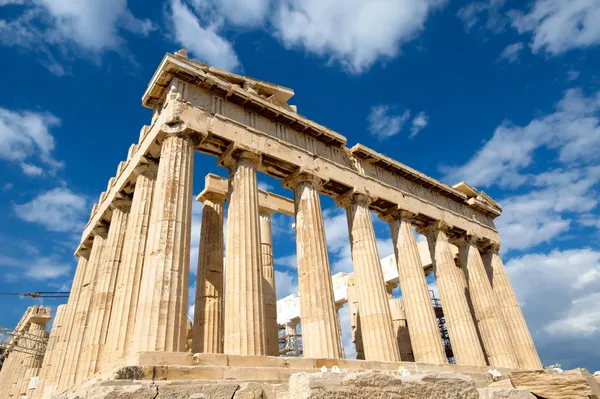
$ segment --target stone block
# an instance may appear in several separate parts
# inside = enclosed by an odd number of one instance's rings
[[[239,388],[235,393],[233,399],[263,399],[263,387],[261,384],[254,382],[249,383],[245,383],[241,384]]]
[[[204,367],[198,366],[168,366],[168,380],[203,380],[218,381],[224,379],[224,371],[228,368],[217,366],[208,366]]]
[[[337,374],[333,373],[300,373],[292,375],[290,379],[289,391],[290,399],[323,399],[332,397],[357,399],[378,397],[383,398],[420,398],[455,399],[459,397],[463,399],[476,399],[480,396],[472,380],[462,375],[453,373],[437,373],[420,375],[404,376],[393,375],[388,373],[373,371],[366,372],[346,373]]]
[[[158,395],[155,399],[188,399],[192,398],[215,399],[232,399],[239,387],[239,385],[235,383],[220,383],[216,384],[167,384],[158,386]]]
[[[488,388],[507,388],[509,389],[514,388],[509,378],[506,378],[501,380],[493,382],[488,385]]]
[[[233,355],[228,355],[228,365],[232,367],[285,367],[285,359],[280,357],[268,356],[255,356]]]
[[[98,386],[90,388],[85,395],[86,399],[131,399],[152,399],[156,398],[157,392],[157,387],[149,385],[134,385],[131,384],[127,385]]]
[[[188,366],[192,366],[194,363],[193,357],[190,353],[184,352],[139,352],[137,355],[137,364],[141,366],[149,365],[167,365]]]
[[[551,399],[589,399],[595,397],[592,388],[581,373],[575,372],[565,372],[561,373],[551,372],[547,370],[538,370],[534,371],[519,371],[510,373],[509,377],[513,386],[519,389],[524,389],[539,397]]]
[[[193,364],[197,366],[228,366],[228,355],[223,354],[203,353],[197,353],[193,355]]]
[[[597,380],[594,377],[587,369],[580,368],[569,370],[564,373],[570,374],[574,374],[579,376],[584,379],[589,386],[596,398],[600,399],[600,387]]]
[[[287,357],[282,359],[285,359],[284,367],[294,369],[308,369],[306,370],[316,369],[315,359],[305,358]]]
[[[511,388],[478,388],[479,395],[479,399],[536,399],[536,397],[526,390],[517,389]]]

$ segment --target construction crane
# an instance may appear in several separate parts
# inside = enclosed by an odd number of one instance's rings
[[[38,292],[22,293],[0,292],[0,295],[12,296],[16,296],[36,298],[68,298],[70,292]]]

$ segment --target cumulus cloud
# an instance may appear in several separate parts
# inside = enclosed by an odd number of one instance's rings
[[[274,275],[275,279],[275,285],[276,289],[277,299],[280,299],[287,296],[298,292],[298,288],[295,275],[291,273],[276,270]]]
[[[510,63],[515,63],[518,59],[521,52],[524,48],[524,43],[519,42],[508,45],[499,56],[499,60],[504,60]]]
[[[544,53],[551,56],[559,55],[571,50],[589,47],[600,43],[600,3],[595,0],[566,1],[562,0],[534,0],[524,13],[522,10],[507,9],[507,0],[487,0],[473,2],[459,10],[458,15],[463,21],[467,31],[480,24],[492,32],[497,34],[503,31],[508,24],[520,34],[531,36],[530,46],[533,53]]]
[[[559,163],[566,163],[597,160],[599,155],[595,149],[600,147],[600,124],[599,120],[600,102],[600,92],[587,96],[579,89],[570,89],[565,92],[563,97],[556,105],[556,112],[534,119],[525,126],[519,126],[506,121],[496,129],[491,139],[465,164],[459,167],[442,168],[446,180],[453,182],[464,180],[475,186],[488,187],[495,184],[507,187],[516,187],[528,182],[528,176],[520,172],[533,164],[535,153],[543,148],[556,152]]]
[[[22,168],[23,173],[29,176],[40,176],[45,171],[38,165],[33,164],[33,162],[41,163],[52,171],[63,166],[62,163],[57,161],[53,158],[52,153],[55,148],[55,139],[49,130],[60,125],[60,119],[50,113],[44,112],[16,111],[0,108],[0,159],[16,163]]]
[[[446,2],[439,0],[374,0],[366,2],[359,0],[288,0],[282,2],[272,22],[276,29],[277,35],[287,47],[298,47],[340,63],[353,73],[360,73],[370,68],[377,60],[391,58],[398,54],[402,45],[415,37],[423,28],[428,16]]]
[[[564,1],[560,0],[536,0],[528,12],[511,11],[512,25],[520,33],[532,33],[531,49],[534,53],[542,51],[551,55],[557,55],[573,49],[589,47],[600,43],[600,3],[595,0]]]
[[[67,188],[61,187],[39,194],[27,203],[14,205],[13,208],[16,216],[25,221],[40,224],[50,231],[59,232],[70,232],[79,231],[83,229],[85,223],[84,221],[89,211],[88,202],[84,196],[74,193]]]
[[[596,344],[600,338],[600,312],[595,304],[600,298],[600,252],[587,248],[567,250],[555,250],[547,254],[535,253],[512,259],[506,264],[506,268],[544,364],[561,363],[564,368],[581,367],[594,365],[587,360],[600,357],[600,350]]]
[[[287,49],[300,49],[324,58],[331,64],[341,65],[346,71],[357,74],[366,71],[376,62],[392,58],[400,53],[402,45],[414,39],[423,29],[426,21],[431,13],[445,4],[445,0],[375,0],[367,2],[359,0],[284,0],[276,2],[269,0],[227,0],[223,1],[209,0],[170,0],[172,21],[180,22],[181,26],[175,25],[175,41],[187,47],[198,57],[207,62],[230,70],[239,66],[238,58],[231,42],[224,33],[230,28],[262,29],[281,41]]]
[[[170,0],[170,12],[169,16],[172,23],[174,37],[175,41],[185,47],[199,60],[207,63],[213,66],[232,71],[236,70],[239,65],[239,61],[232,44],[218,33],[222,25],[222,19],[213,20],[206,23],[202,23],[192,10],[192,9],[180,0]]]
[[[64,75],[66,71],[62,61],[69,61],[76,57],[91,58],[99,62],[99,55],[106,51],[114,51],[124,53],[125,41],[122,36],[123,31],[139,35],[147,35],[156,28],[150,20],[138,18],[132,14],[127,5],[127,0],[82,0],[78,1],[58,0],[30,0],[21,2],[24,6],[20,15],[10,20],[0,20],[0,43],[6,46],[14,46],[43,56],[42,63],[55,75]]]

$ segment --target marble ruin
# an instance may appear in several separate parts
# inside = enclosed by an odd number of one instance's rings
[[[42,366],[39,359],[26,360],[31,369],[41,368],[36,388],[28,394],[20,387],[17,394],[40,399],[72,394],[89,382],[105,379],[156,380],[196,379],[205,380],[284,380],[297,371],[318,371],[322,366],[356,370],[428,370],[484,373],[493,368],[502,372],[543,368],[499,254],[500,238],[493,219],[501,215],[501,208],[492,198],[463,182],[451,187],[360,144],[347,148],[345,137],[304,117],[288,101],[295,93],[289,88],[220,70],[187,58],[185,50],[165,55],[142,98],[143,105],[153,110],[151,125],[142,127],[137,144],[133,144],[93,208],[76,253],[78,263],[68,303],[59,308]],[[299,294],[276,303],[271,223],[274,212],[295,217]],[[191,348],[187,339],[194,152],[215,156],[219,165],[228,170],[228,179],[207,175],[204,190],[195,198],[203,204]],[[329,196],[346,211],[354,272],[332,280],[320,196]],[[359,360],[344,359],[338,310],[346,301],[352,314],[353,334]],[[377,248],[371,213],[388,222],[396,255],[382,263]],[[425,276],[430,272],[435,274],[452,354],[449,362]],[[284,328],[294,336],[300,323],[303,357],[281,357],[279,331]],[[293,192],[293,200],[257,189],[258,171],[279,180]],[[17,392],[12,363],[24,362],[11,354],[0,375],[0,386]],[[32,315],[42,307],[23,316],[30,332],[43,330],[46,318]],[[403,299],[393,299],[390,291],[399,284]],[[418,245],[413,228],[428,238]]]

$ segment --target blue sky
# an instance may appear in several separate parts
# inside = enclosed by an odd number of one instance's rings
[[[600,75],[600,3],[596,0],[465,1],[449,0],[197,0],[136,1],[132,0],[0,0],[0,267],[1,291],[21,292],[69,289],[75,264],[72,254],[91,208],[152,113],[141,106],[141,95],[164,53],[186,47],[192,57],[209,64],[293,88],[297,93],[290,101],[300,113],[346,136],[350,146],[360,142],[451,185],[463,180],[491,195],[504,206],[504,215],[496,221],[503,240],[503,256],[544,364],[600,369],[600,269],[598,189],[600,178]],[[279,297],[296,291],[295,248],[291,218],[275,217],[275,251]],[[322,198],[333,272],[351,270],[345,216],[328,198]],[[13,326],[33,300],[1,296],[0,325]],[[212,157],[196,154],[194,192],[201,191],[205,173],[225,174]],[[393,253],[387,225],[375,219],[375,227],[382,257]],[[191,270],[195,269],[201,207],[195,205]],[[260,176],[262,186],[291,197],[276,181]],[[43,303],[55,307],[58,300],[47,300]]]

